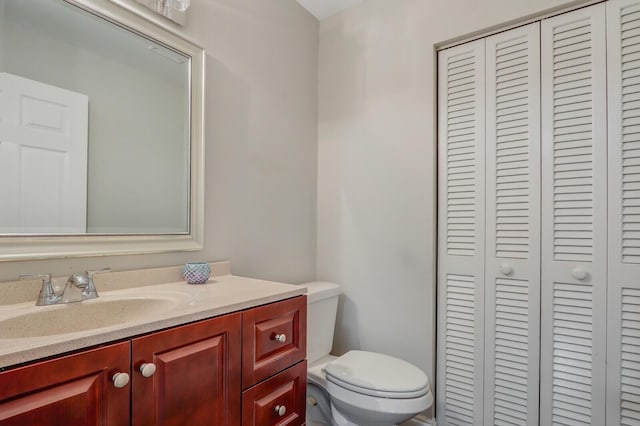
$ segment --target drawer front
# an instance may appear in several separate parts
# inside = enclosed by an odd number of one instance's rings
[[[291,299],[247,310],[243,314],[242,336],[243,342],[242,377],[242,384],[245,389],[266,378],[306,358],[306,317],[307,303],[306,296],[300,296]]]
[[[243,392],[242,405],[242,426],[296,426],[305,424],[306,406],[306,388],[307,366],[306,361],[302,361],[294,366]]]

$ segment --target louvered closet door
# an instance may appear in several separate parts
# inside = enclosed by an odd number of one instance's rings
[[[540,23],[535,23],[486,38],[486,193],[485,368],[485,425],[538,425],[540,318],[540,64]]]
[[[438,357],[437,400],[438,422],[447,425],[482,425],[483,362],[484,270],[484,133],[485,129],[484,102],[484,39],[439,52],[439,186],[438,325]]]
[[[541,34],[542,140],[542,223],[541,408],[540,419],[542,425],[605,425],[605,359],[606,345],[607,177],[605,4],[599,4],[542,21]]]
[[[609,129],[609,207],[608,320],[607,425],[640,425],[640,1],[615,0],[608,3],[607,10]]]

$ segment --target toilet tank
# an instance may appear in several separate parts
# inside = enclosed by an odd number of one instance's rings
[[[307,358],[309,365],[325,356],[330,354],[333,345],[333,341],[338,301],[338,297],[341,292],[340,287],[336,284],[328,282],[310,282],[301,285],[307,288]]]

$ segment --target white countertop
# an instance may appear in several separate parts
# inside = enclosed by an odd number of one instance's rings
[[[300,286],[228,275],[212,277],[206,284],[188,285],[184,281],[108,291],[99,291],[100,298],[78,303],[87,304],[81,308],[86,312],[91,309],[88,305],[113,300],[150,297],[168,298],[177,303],[171,303],[169,307],[129,322],[95,329],[45,336],[10,338],[0,338],[0,369],[18,364],[130,337],[166,328],[242,310],[304,294],[307,288]],[[44,312],[48,309],[74,309],[75,303],[50,306],[35,306],[35,297],[33,301],[0,306],[0,327],[2,322],[21,315]],[[24,334],[33,334],[33,329]]]

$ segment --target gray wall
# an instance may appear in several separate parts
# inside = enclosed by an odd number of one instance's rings
[[[317,86],[318,22],[293,0],[192,0],[185,28],[168,22],[132,0],[125,0],[124,3],[206,48],[206,159],[205,246],[202,252],[158,254],[0,263],[0,280],[10,280],[25,272],[51,272],[57,275],[104,266],[119,270],[181,264],[193,260],[231,260],[235,274],[295,283],[315,279],[317,126]]]
[[[435,44],[571,2],[564,0],[368,0],[320,23],[319,74],[318,278],[340,282],[344,291],[338,321],[335,350],[339,353],[352,348],[386,352],[406,359],[423,368],[433,381],[435,364],[436,252],[436,67]]]

